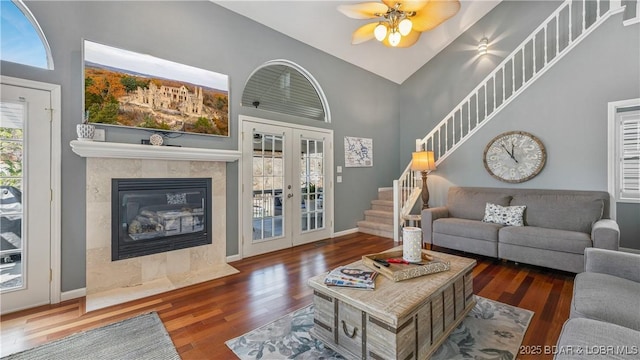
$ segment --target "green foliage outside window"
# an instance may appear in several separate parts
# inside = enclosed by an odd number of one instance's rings
[[[23,135],[22,129],[8,128],[1,127],[0,130],[0,185],[7,186],[13,186],[21,190],[22,176]]]

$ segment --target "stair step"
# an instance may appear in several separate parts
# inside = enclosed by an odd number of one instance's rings
[[[393,224],[393,212],[377,210],[365,210],[365,221],[388,224]]]
[[[357,223],[359,231],[360,232],[374,235],[389,238],[393,238],[393,225],[386,224],[382,224],[368,221],[358,221]]]
[[[378,190],[378,199],[381,200],[386,200],[393,201],[393,188],[382,188]]]
[[[371,201],[372,207],[372,209],[375,210],[393,212],[393,201],[391,200],[373,200]]]

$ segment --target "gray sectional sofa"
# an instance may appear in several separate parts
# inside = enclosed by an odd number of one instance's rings
[[[584,270],[584,248],[594,247],[617,250],[619,245],[619,229],[617,223],[609,218],[609,193],[600,191],[548,190],[538,189],[460,187],[451,187],[448,192],[447,206],[422,209],[423,241],[428,244],[503,259],[577,273]],[[487,203],[495,204],[503,207],[525,206],[523,217],[524,226],[507,226],[497,223],[483,222]]]
[[[577,275],[574,282],[574,290],[569,319],[565,322],[555,349],[556,360],[581,359],[640,359],[640,255],[587,247],[585,251],[585,271]]]

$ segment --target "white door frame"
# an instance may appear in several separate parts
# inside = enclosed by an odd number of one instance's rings
[[[51,96],[51,136],[51,182],[50,187],[52,191],[52,195],[50,208],[51,212],[51,218],[50,233],[51,239],[50,262],[51,273],[50,290],[50,304],[59,303],[61,300],[61,86],[59,85],[23,79],[1,75],[0,82],[4,84],[46,91],[50,92]]]
[[[325,132],[331,139],[333,144],[333,138],[334,134],[332,129],[323,128],[301,125],[244,115],[239,115],[239,149],[242,149],[245,141],[242,131],[245,121],[257,122],[271,125],[312,131]],[[243,161],[241,157],[238,161],[238,246],[238,256],[227,257],[227,261],[235,261],[244,258],[243,249],[243,240],[244,226],[243,209],[246,205],[243,201],[243,193],[242,189],[244,177],[243,168]],[[326,158],[326,176],[330,183],[331,191],[330,189],[332,200],[334,196],[333,163],[333,154],[334,150],[332,147]],[[333,237],[334,231],[334,202],[330,200],[330,204],[327,204],[327,218],[330,236]],[[248,141],[253,139],[246,139]]]

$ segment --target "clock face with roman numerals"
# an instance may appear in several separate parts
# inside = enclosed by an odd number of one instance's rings
[[[521,131],[509,131],[501,134],[497,136],[488,143],[484,151],[483,158],[484,165],[487,171],[495,178],[502,181],[510,183],[520,183],[529,180],[537,175],[541,171],[545,164],[546,160],[546,151],[544,146],[538,138],[529,133]]]

